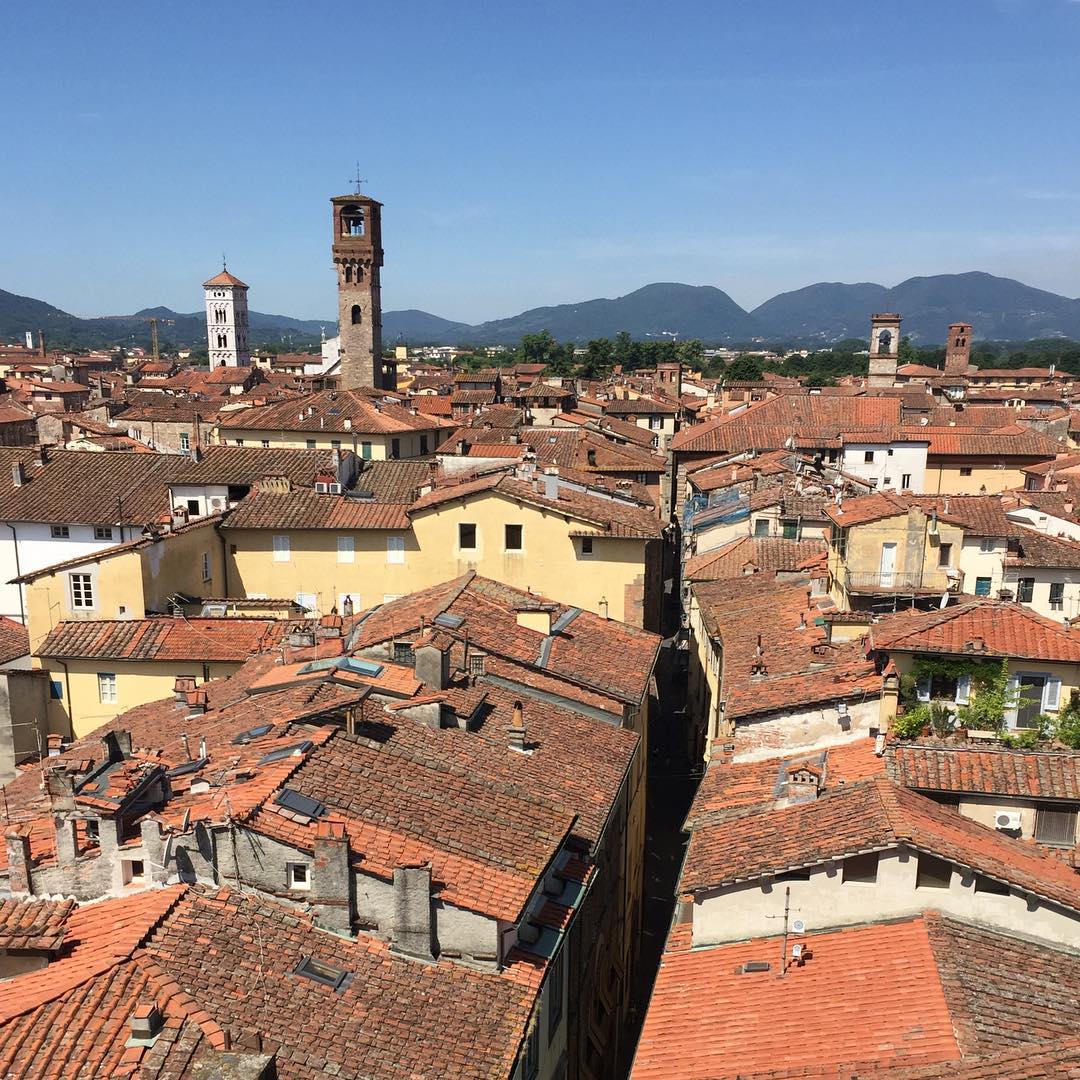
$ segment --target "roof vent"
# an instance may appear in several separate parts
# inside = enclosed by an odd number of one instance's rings
[[[739,966],[736,970],[738,974],[761,973],[768,972],[772,969],[769,961],[748,961]]]

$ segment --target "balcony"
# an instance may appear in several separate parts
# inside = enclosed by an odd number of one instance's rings
[[[943,570],[926,570],[882,572],[878,571],[856,572],[844,570],[845,589],[849,593],[874,594],[918,593],[939,594],[959,587],[960,577],[954,570],[951,576]]]

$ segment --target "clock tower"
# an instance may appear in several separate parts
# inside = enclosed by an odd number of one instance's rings
[[[333,231],[332,254],[338,281],[340,357],[340,385],[342,389],[366,387],[389,390],[396,390],[395,364],[382,358],[380,270],[383,264],[383,251],[381,245],[381,202],[358,192],[331,198]]]

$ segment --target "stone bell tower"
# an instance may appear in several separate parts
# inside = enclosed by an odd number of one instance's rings
[[[894,313],[874,313],[872,317],[869,357],[868,386],[885,386],[890,387],[895,385],[899,352],[901,315]]]
[[[970,366],[970,358],[972,325],[964,323],[954,323],[949,326],[946,346],[945,365],[945,371],[949,373],[965,373]]]
[[[396,390],[396,378],[393,363],[382,360],[380,267],[384,264],[381,243],[381,203],[362,193],[332,197],[333,231],[332,254],[338,281],[340,352],[340,385],[342,389],[365,387]]]

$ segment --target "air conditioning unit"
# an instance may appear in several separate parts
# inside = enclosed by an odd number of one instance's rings
[[[995,814],[995,828],[1000,831],[1008,831],[1019,830],[1021,826],[1021,813],[1018,811],[1000,811]]]

